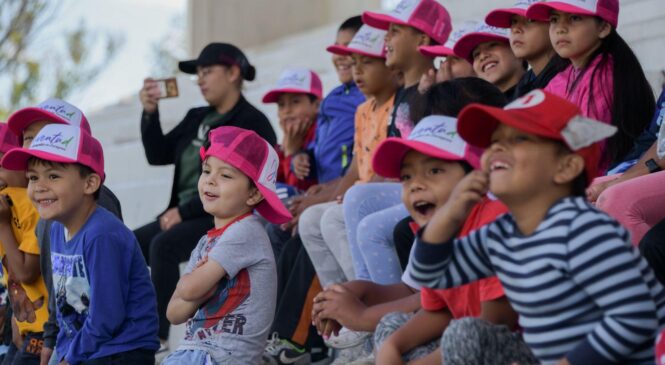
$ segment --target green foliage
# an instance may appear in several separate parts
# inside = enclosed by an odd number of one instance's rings
[[[81,22],[73,29],[67,29],[56,34],[49,33],[49,25],[65,6],[62,1],[32,0],[0,0],[0,95],[7,95],[6,99],[0,98],[0,118],[4,119],[10,113],[19,108],[34,104],[48,97],[64,98],[90,84],[110,62],[124,42],[122,36],[93,31]]]

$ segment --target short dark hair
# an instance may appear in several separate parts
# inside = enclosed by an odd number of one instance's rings
[[[355,33],[361,28],[363,24],[361,15],[356,15],[358,16],[354,16],[347,19],[339,26],[338,31],[339,32],[347,30],[351,31]]]
[[[57,166],[58,167],[65,168],[69,165],[74,165],[78,170],[79,174],[81,178],[86,178],[92,174],[97,174],[90,167],[83,165],[79,163],[63,163],[45,160],[37,157],[32,157],[28,160],[28,164],[32,164],[49,167]],[[96,202],[99,198],[101,189],[101,183],[99,187],[93,194],[93,198]]]
[[[486,105],[497,107],[502,107],[506,105],[508,101],[503,93],[494,85],[484,80],[477,77],[464,77],[447,81],[433,85],[424,95],[417,96],[413,101],[411,113],[411,119],[416,123],[426,116],[433,115],[443,115],[452,117],[456,117],[463,108],[471,103],[480,103]]]

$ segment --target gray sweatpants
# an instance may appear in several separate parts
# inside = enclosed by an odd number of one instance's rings
[[[519,333],[510,331],[506,326],[498,325],[473,317],[468,317],[451,321],[442,336],[440,341],[436,340],[415,348],[402,356],[405,363],[425,356],[434,351],[440,345],[445,365],[460,365],[464,364],[485,365],[503,365],[516,363],[520,365],[529,365],[539,363],[526,344]],[[378,350],[383,342],[400,327],[404,325],[413,315],[399,312],[393,312],[383,317],[378,325],[374,335],[375,347]]]
[[[335,202],[328,202],[309,207],[302,214],[299,220],[298,229],[303,244],[312,262],[320,282],[324,288],[332,284],[344,282],[355,279],[354,267],[346,232],[342,205]]]

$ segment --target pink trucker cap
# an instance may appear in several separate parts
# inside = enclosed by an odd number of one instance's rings
[[[532,4],[537,3],[544,0],[519,0],[510,8],[505,8],[497,9],[492,11],[486,16],[485,21],[489,25],[500,28],[511,28],[511,16],[516,15],[526,17],[527,10]]]
[[[480,167],[480,157],[483,150],[469,145],[457,134],[457,119],[451,117],[435,115],[424,118],[417,124],[407,139],[392,137],[386,139],[378,146],[374,154],[372,162],[373,168],[376,173],[387,178],[400,178],[401,163],[407,152],[413,150],[438,159],[454,161],[465,161],[475,168]]]
[[[88,133],[80,128],[71,125],[57,124],[48,124],[34,138],[29,148],[16,148],[7,152],[0,163],[3,167],[12,170],[26,170],[30,157],[36,157],[43,160],[60,163],[78,163],[88,167],[100,176],[103,182],[105,178],[103,149],[99,141],[94,138]]]
[[[82,129],[89,134],[91,134],[91,129],[87,119],[80,109],[69,103],[59,99],[51,98],[34,107],[29,107],[21,109],[13,113],[7,120],[9,127],[16,135],[21,136],[25,128],[31,124],[38,121],[47,121],[51,123],[65,124],[74,126]]]
[[[242,172],[253,181],[265,199],[256,206],[257,211],[267,220],[275,224],[287,223],[293,217],[280,200],[276,192],[276,180],[279,158],[276,152],[266,141],[253,131],[230,126],[215,128],[209,132],[210,147],[206,148],[201,146],[200,153],[202,160],[211,155],[233,166]]]
[[[527,11],[527,17],[533,19],[541,21],[548,21],[552,10],[557,10],[563,12],[580,15],[592,16],[596,16],[608,22],[615,28],[618,26],[619,7],[619,0],[560,0],[556,1],[547,1],[534,4],[529,7]]]
[[[0,153],[6,154],[10,150],[14,148],[18,148],[22,146],[21,142],[19,141],[19,137],[10,130],[8,124],[0,121]]]
[[[458,40],[465,35],[473,31],[478,25],[478,21],[466,21],[457,29],[453,30],[448,40],[444,45],[432,46],[425,46],[419,47],[420,53],[426,56],[431,57],[438,57],[459,56],[455,54],[453,49]]]
[[[387,31],[372,27],[368,25],[363,25],[355,35],[348,45],[349,46],[335,45],[327,47],[327,51],[334,54],[344,55],[357,54],[377,58],[385,58],[385,41],[384,39]]]
[[[481,21],[473,31],[462,36],[457,42],[454,47],[455,54],[466,59],[471,63],[473,63],[472,51],[478,46],[483,43],[493,41],[498,41],[506,43],[509,43],[508,29],[493,27]]]
[[[366,11],[362,15],[362,21],[366,24],[379,29],[388,30],[390,23],[413,27],[425,33],[438,43],[443,45],[447,40],[449,35],[452,30],[452,24],[450,16],[446,8],[435,0],[402,0],[393,10],[386,14]]]
[[[263,103],[276,103],[278,100],[280,95],[286,93],[309,94],[313,95],[320,99],[323,97],[322,83],[318,75],[314,72],[308,69],[302,68],[294,68],[292,69],[285,69],[281,74],[276,86],[263,96],[263,100],[262,98]]]

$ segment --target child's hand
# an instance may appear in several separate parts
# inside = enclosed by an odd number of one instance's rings
[[[301,149],[308,131],[313,122],[311,119],[295,118],[295,119],[283,122],[280,121],[280,125],[283,125],[284,133],[282,148],[286,156],[293,155]]]
[[[156,81],[150,78],[144,79],[143,87],[140,92],[139,95],[140,100],[146,113],[151,114],[156,111],[158,104],[160,92],[158,84]]]
[[[436,83],[435,78],[435,70],[430,68],[422,75],[420,81],[418,85],[418,91],[421,95],[424,94]]]
[[[36,315],[35,311],[43,306],[44,302],[43,297],[34,302],[33,302],[28,298],[24,289],[18,282],[14,282],[10,277],[8,280],[8,292],[14,316],[18,321],[23,322],[34,323],[36,319]]]
[[[358,328],[357,324],[361,318],[366,306],[350,291],[344,286],[336,284],[331,286],[327,289],[319,294],[314,298],[314,302],[312,314],[312,318],[325,319],[333,319],[343,326],[351,329]]]
[[[461,180],[456,186],[445,205],[436,211],[428,223],[422,237],[423,240],[430,243],[441,243],[450,240],[466,219],[474,205],[481,201],[489,189],[489,177],[486,172],[478,170],[474,170]]]
[[[178,207],[174,207],[169,209],[163,214],[159,217],[160,226],[163,231],[166,231],[173,227],[173,226],[182,222],[182,219],[179,213]]]
[[[6,195],[0,195],[0,223],[10,223],[12,215],[11,210],[11,204],[12,206],[11,199]]]
[[[293,170],[296,177],[301,180],[306,178],[310,173],[310,159],[308,153],[297,153],[292,159]]]

